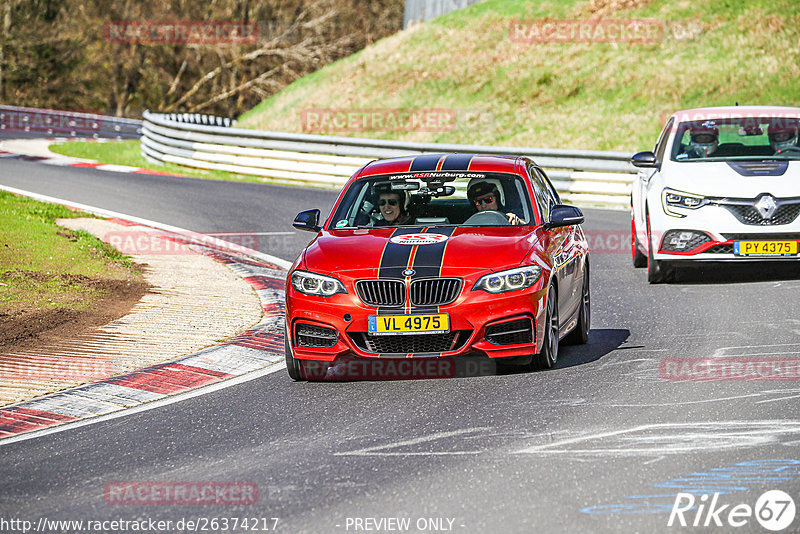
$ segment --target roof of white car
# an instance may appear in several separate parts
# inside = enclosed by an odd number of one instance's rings
[[[764,106],[727,106],[725,107],[714,107],[698,108],[678,111],[673,114],[679,122],[733,118],[758,117],[771,117],[800,118],[800,108],[796,107]]]

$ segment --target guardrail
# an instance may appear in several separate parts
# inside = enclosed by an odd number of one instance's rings
[[[262,131],[182,121],[167,115],[145,111],[142,129],[141,150],[144,157],[156,164],[169,163],[205,170],[220,170],[274,180],[341,187],[358,168],[375,159],[415,154],[453,152],[529,156],[546,170],[565,202],[581,205],[598,205],[614,207],[630,206],[630,190],[635,168],[629,163],[630,153],[616,152],[568,150],[410,142]]]
[[[139,138],[141,134],[142,121],[140,120],[86,113],[1,105],[0,110],[0,133],[6,137],[10,135],[18,135],[26,137],[46,135],[50,136],[84,138]]]

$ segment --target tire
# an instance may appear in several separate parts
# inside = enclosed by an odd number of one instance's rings
[[[641,252],[641,248],[636,234],[636,230],[633,212],[633,207],[631,210],[631,236],[632,258],[632,263],[635,268],[641,268],[647,266],[647,257]]]
[[[301,366],[299,360],[295,359],[292,354],[288,339],[287,331],[284,328],[285,342],[285,358],[287,370],[290,377],[295,381],[303,381]]]
[[[543,342],[541,351],[533,356],[531,364],[532,369],[552,369],[557,362],[559,342],[558,305],[557,293],[554,286],[550,285],[547,296],[547,307]]]
[[[588,263],[584,273],[584,278],[582,290],[579,317],[575,329],[564,338],[566,342],[573,345],[584,344],[588,343],[591,315],[590,284]]]
[[[650,284],[659,284],[666,281],[668,269],[666,263],[653,258],[651,230],[649,214],[647,214],[647,229],[648,247],[647,264],[647,279]]]

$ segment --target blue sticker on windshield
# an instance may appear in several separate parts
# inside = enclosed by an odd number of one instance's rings
[[[344,227],[347,226],[348,222],[346,219],[345,220],[341,220],[337,222],[335,226],[338,228]]]

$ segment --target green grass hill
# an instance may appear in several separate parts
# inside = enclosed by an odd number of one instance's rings
[[[475,143],[493,145],[635,151],[652,147],[665,119],[673,110],[716,105],[800,105],[800,2],[790,0],[564,0],[488,0],[403,31],[301,79],[242,115],[237,126],[258,129],[432,142]],[[584,21],[599,18],[616,21],[648,19],[660,29],[645,42],[531,42],[543,20]],[[369,124],[360,131],[342,131],[353,123],[309,122],[308,110],[352,110],[357,118],[367,115],[358,110],[381,110],[383,120],[400,117],[403,111],[445,109],[444,126],[390,131]]]

